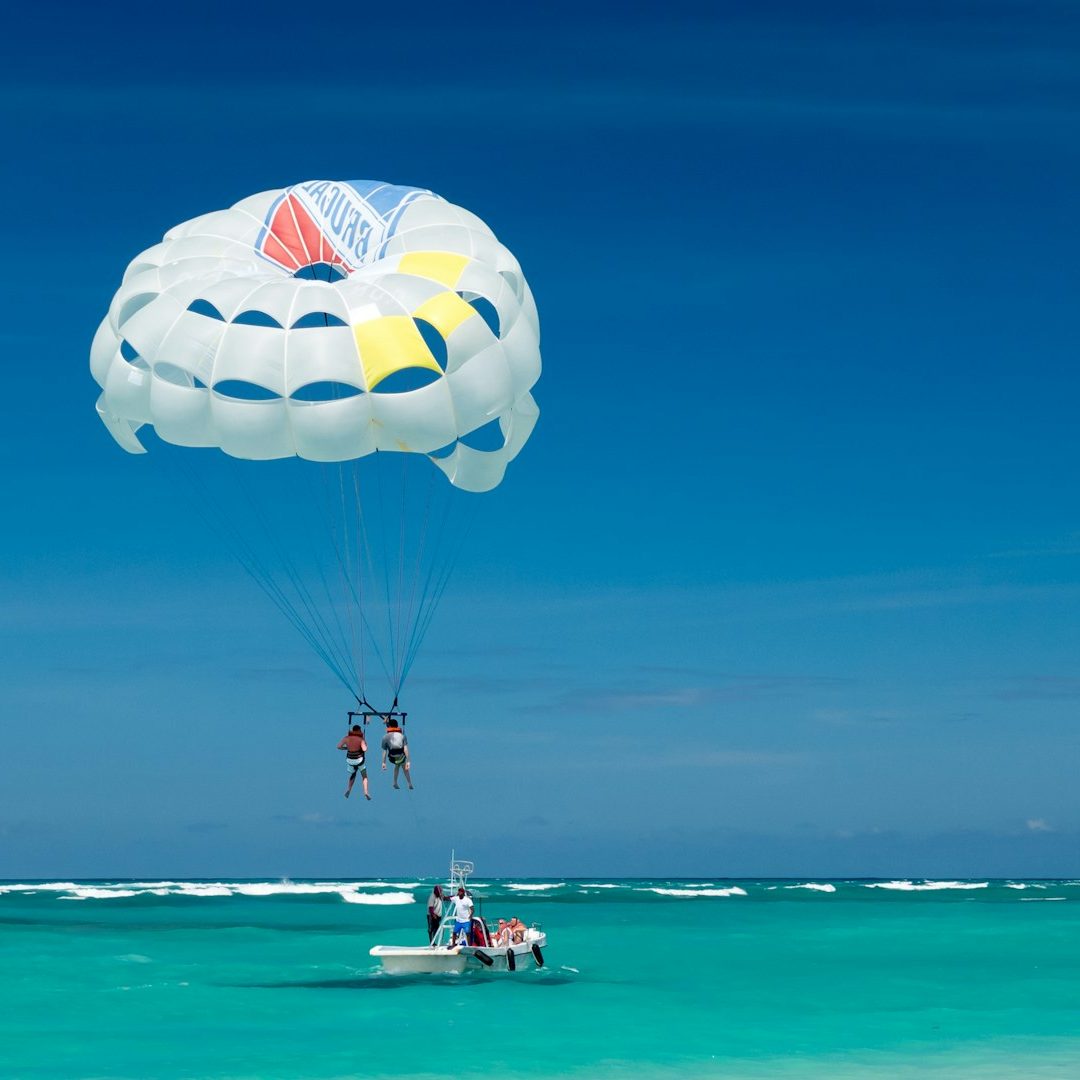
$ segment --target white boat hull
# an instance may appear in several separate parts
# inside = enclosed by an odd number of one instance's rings
[[[370,949],[370,955],[380,960],[386,974],[426,974],[459,973],[467,971],[509,971],[510,967],[507,954],[513,954],[515,968],[522,971],[537,964],[532,950],[535,944],[541,951],[546,944],[546,936],[538,933],[533,940],[504,947],[485,947],[459,946],[452,948],[433,946],[410,947],[404,946],[376,946]],[[477,957],[479,952],[491,960],[490,967]]]

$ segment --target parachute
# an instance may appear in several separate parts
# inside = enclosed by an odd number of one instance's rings
[[[376,182],[317,180],[251,196],[228,208],[184,222],[132,261],[91,346],[90,368],[101,390],[96,411],[115,440],[132,455],[146,452],[144,427],[159,441],[194,453],[207,447],[258,471],[255,487],[273,490],[273,508],[290,508],[296,490],[318,498],[323,531],[325,556],[309,582],[290,541],[259,508],[244,517],[263,523],[276,567],[227,519],[223,525],[240,560],[341,681],[365,704],[364,647],[377,653],[396,700],[452,566],[453,542],[445,544],[446,516],[432,513],[434,495],[417,493],[416,468],[445,477],[454,492],[485,493],[497,487],[534,428],[539,412],[531,393],[541,370],[537,308],[518,262],[481,219],[428,190]],[[379,591],[389,630],[380,636],[371,607]],[[203,502],[208,518],[227,518],[219,503],[236,503],[233,497]],[[398,538],[396,564],[388,541],[377,553],[373,535]],[[298,479],[287,497],[274,485],[287,475]],[[390,470],[386,460],[401,455],[401,467]],[[376,590],[380,559],[385,588]],[[386,491],[400,472],[400,491]]]

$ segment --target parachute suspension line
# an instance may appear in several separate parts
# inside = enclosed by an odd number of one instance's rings
[[[213,500],[207,491],[201,488],[193,474],[185,470],[184,476],[191,487],[197,512],[211,528],[222,532],[234,556],[245,570],[305,638],[316,652],[340,679],[342,675],[329,656],[322,650],[320,644],[310,633],[288,598],[273,580],[239,532],[232,525],[218,507],[213,506]],[[213,518],[195,498],[196,492],[217,512]]]
[[[407,456],[402,454],[401,498],[398,551],[397,625],[402,635],[408,635],[408,627],[402,622],[405,587],[404,580],[405,574],[406,528],[408,463]],[[400,691],[400,673],[404,658],[404,649],[396,659],[394,690],[395,700]]]
[[[352,474],[353,504],[356,509],[356,535],[359,540],[356,545],[355,587],[351,590],[353,599],[362,621],[373,650],[388,684],[394,683],[390,668],[379,644],[379,638],[365,612],[363,603],[365,591],[364,580],[364,563],[367,563],[367,594],[377,588],[375,565],[372,542],[369,537],[364,514],[364,505],[360,492],[360,462],[355,460],[352,464]]]
[[[406,674],[406,665],[411,662],[409,658],[422,608],[424,593],[420,593],[420,607],[417,606],[417,588],[421,580],[430,523],[436,473],[434,469],[429,469],[426,495],[424,499],[424,516],[417,547],[415,563],[412,574],[409,599],[406,611],[407,644],[397,676],[395,693],[399,694]],[[450,512],[447,504],[447,514]]]
[[[390,590],[390,578],[391,570],[389,556],[389,548],[386,535],[386,519],[381,470],[378,464],[378,450],[376,450],[374,460],[377,488],[378,525],[381,539],[382,564],[385,594],[387,623],[391,670],[396,668],[397,645],[392,613],[393,609]]]
[[[348,510],[345,490],[344,463],[339,461],[334,464],[337,474],[337,495],[340,508],[340,519],[333,511],[333,500],[330,493],[329,464],[318,466],[323,479],[324,518],[333,543],[334,553],[343,582],[342,603],[346,610],[353,656],[353,668],[357,671],[361,698],[365,692],[366,675],[364,641],[364,627],[366,623],[358,587],[362,590],[362,581],[358,576],[354,587],[350,555],[353,546],[350,537],[350,514]],[[323,311],[324,326],[329,328],[329,314]],[[334,399],[338,398],[338,386],[334,383],[332,393]],[[327,263],[326,280],[331,281],[331,267]],[[320,238],[319,258],[322,259],[322,242]],[[342,534],[339,542],[338,527],[339,520]],[[359,626],[356,617],[358,612],[361,622]],[[351,604],[349,599],[351,593],[353,600]]]
[[[371,574],[374,573],[370,550],[367,545],[366,531],[364,527],[360,497],[359,464],[353,461],[353,498],[357,509],[355,557],[355,571],[352,570],[352,561],[349,547],[342,554],[343,563],[349,570],[348,577],[350,592],[361,622],[361,640],[365,628],[373,650],[389,682],[390,672],[375,634],[363,606],[364,594],[364,577],[362,555],[367,554]],[[341,481],[342,515],[346,520],[351,516],[348,500],[348,489],[344,482],[344,472],[342,465]]]
[[[341,671],[352,674],[351,686],[355,686],[357,678],[348,657],[348,650],[337,641],[299,573],[262,514],[246,484],[240,483],[241,488],[251,509],[254,519],[262,528],[264,534],[271,544],[291,586],[307,614],[310,629],[321,641],[327,653],[333,656]]]
[[[326,598],[326,605],[335,624],[338,636],[334,640],[347,667],[356,675],[355,653],[350,650],[348,636],[342,621],[339,602],[330,587],[319,551],[312,541],[311,560],[314,564]],[[312,597],[312,606],[330,635],[331,629],[319,606]],[[332,523],[328,523],[328,531],[332,532]],[[297,578],[301,580],[301,575],[297,572]],[[356,681],[361,682],[357,676]]]
[[[419,641],[429,622],[428,611],[433,601],[438,602],[431,585],[441,579],[437,562],[434,558],[430,563],[422,587],[415,620],[412,624],[408,648],[402,670],[401,681],[406,677],[414,659],[419,645]],[[435,548],[439,549],[443,544],[451,512],[451,503],[447,501],[436,534]]]
[[[338,473],[338,489],[341,507],[341,519],[343,535],[339,534],[336,516],[331,506],[329,471],[322,471],[323,483],[322,488],[325,500],[322,508],[327,532],[331,537],[334,556],[337,562],[343,583],[340,602],[331,594],[327,583],[328,600],[337,612],[339,603],[345,608],[352,644],[353,668],[358,671],[361,696],[364,692],[365,680],[363,639],[363,625],[358,626],[355,612],[359,611],[362,624],[366,622],[355,585],[352,579],[349,555],[351,544],[349,533],[349,515],[346,499],[342,463],[335,463]]]
[[[294,604],[263,564],[246,540],[214,498],[207,485],[200,482],[186,458],[180,467],[174,467],[170,456],[166,454],[162,458],[181,475],[189,488],[196,511],[210,529],[221,534],[242,568],[293,626],[327,667],[351,694],[356,695],[354,680],[350,680],[346,672],[306,623]]]
[[[362,687],[362,682],[356,668],[355,650],[350,649],[348,637],[345,627],[343,626],[338,602],[333,594],[321,561],[316,556],[315,563],[327,600],[327,604],[333,617],[338,631],[342,655],[354,675],[355,681]]]
[[[475,519],[476,504],[470,501],[468,512],[453,549],[440,574],[436,572],[436,564],[432,562],[423,591],[401,678],[402,684],[409,673],[433,619],[436,610],[440,602],[463,550]],[[442,546],[451,514],[452,500],[447,500],[436,541],[436,549]],[[434,588],[430,587],[434,579]]]
[[[359,474],[360,470],[358,462],[353,462],[353,485],[357,519],[357,534],[360,539],[357,551],[357,580],[362,590],[363,574],[361,555],[366,559],[370,586],[369,591],[377,587],[371,540],[364,515],[361,496]],[[364,623],[368,630],[370,639],[388,683],[392,685],[393,680],[391,670],[378,645],[378,637],[374,632],[365,614]],[[357,605],[363,615],[363,609],[361,602],[363,597],[361,593],[356,595]]]
[[[361,692],[364,692],[366,677],[363,624],[357,626],[356,612],[363,619],[363,612],[360,595],[354,604],[349,603],[347,594],[355,591],[352,587],[350,554],[354,546],[350,539],[350,515],[347,511],[343,463],[339,462],[336,466],[339,499],[341,511],[342,539],[341,546],[338,545],[336,530],[332,530],[335,554],[341,573],[346,592],[345,601],[352,637],[354,653],[358,666]]]
[[[299,598],[314,631],[325,644],[326,650],[332,654],[343,670],[350,671],[352,666],[349,659],[347,648],[336,638],[330,625],[300,573],[286,551],[274,537],[272,529],[260,513],[249,493],[248,497],[255,519],[261,523],[292,588]],[[325,579],[320,566],[316,566],[319,572],[325,586]],[[357,681],[353,672],[353,685]],[[342,633],[339,623],[338,632]]]

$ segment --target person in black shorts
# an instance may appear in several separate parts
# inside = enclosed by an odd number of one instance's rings
[[[394,716],[386,716],[386,732],[381,740],[382,758],[382,770],[386,770],[388,760],[394,765],[393,786],[397,790],[399,774],[403,768],[406,781],[410,790],[413,789],[410,772],[409,750],[407,737],[399,726]]]

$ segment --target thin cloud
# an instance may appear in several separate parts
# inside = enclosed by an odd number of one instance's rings
[[[289,826],[299,826],[307,828],[327,827],[338,828],[353,828],[362,824],[368,827],[379,826],[383,823],[371,818],[344,818],[315,811],[291,815],[273,815],[270,820],[278,825]]]
[[[667,690],[611,692],[587,692],[569,697],[567,702],[594,710],[613,711],[673,707],[695,707],[715,698],[715,689],[699,687],[685,687]]]
[[[833,708],[813,709],[812,718],[822,723],[838,727],[875,726],[882,726],[895,724],[902,719],[900,713],[890,710],[849,709]]]
[[[1080,555],[1080,534],[1073,534],[1066,538],[1027,545],[989,553],[989,558],[1002,559],[1017,559],[1071,556]]]
[[[840,603],[838,609],[854,612],[878,612],[944,608],[1007,603],[1019,601],[1048,599],[1059,600],[1066,596],[1080,595],[1080,586],[1059,586],[976,585],[972,586],[951,586],[890,592],[851,598]]]
[[[801,752],[779,752],[735,749],[695,752],[689,761],[681,754],[658,760],[696,768],[764,767],[785,767],[806,765],[811,759],[811,755]]]
[[[428,675],[415,677],[409,681],[412,686],[429,688],[449,694],[468,696],[475,695],[509,695],[550,689],[551,681],[540,677],[510,677],[477,675],[473,676],[448,676]]]
[[[795,674],[723,676],[711,684],[692,683],[673,686],[648,687],[637,684],[602,687],[576,687],[564,691],[555,701],[525,705],[518,710],[523,713],[544,712],[553,709],[580,708],[604,713],[666,708],[693,709],[719,702],[737,702],[840,689],[854,684],[856,680],[842,677]],[[637,669],[638,674],[652,670],[658,675],[666,674],[665,668],[655,669]]]
[[[696,750],[691,754],[681,751],[652,754],[637,754],[615,758],[609,754],[605,759],[605,766],[629,770],[686,769],[768,769],[804,767],[812,762],[812,756],[804,752],[780,752],[764,750],[718,748],[714,749]],[[587,760],[571,758],[560,767],[567,769],[595,769],[595,762],[591,757]]]
[[[1057,701],[1080,700],[1080,677],[1066,676],[1027,676],[1012,679],[1007,686],[997,692],[994,696],[1000,701]]]

